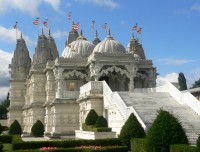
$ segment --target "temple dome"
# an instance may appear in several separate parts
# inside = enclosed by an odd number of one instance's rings
[[[106,39],[96,45],[93,52],[109,53],[125,53],[126,51],[123,45],[118,42],[119,41],[114,40],[112,36],[110,34],[110,29],[108,29],[108,34],[106,38],[104,38]]]
[[[80,57],[85,58],[89,56],[92,52],[95,46],[94,45],[94,44],[86,40],[86,39],[82,34],[82,30],[81,33],[79,37],[78,37],[76,41],[74,41],[65,47],[64,51],[63,49],[62,57],[67,58],[75,58]]]

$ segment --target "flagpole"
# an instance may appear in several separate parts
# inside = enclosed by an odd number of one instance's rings
[[[18,25],[17,27],[18,22],[16,20],[16,42],[18,38]]]
[[[38,38],[39,36],[39,17],[36,17],[37,21],[38,19],[38,25],[37,23],[38,29]]]

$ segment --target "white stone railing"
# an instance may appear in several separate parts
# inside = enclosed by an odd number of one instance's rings
[[[119,110],[122,115],[122,116],[125,120],[126,121],[132,112],[134,114],[144,129],[148,128],[146,126],[140,117],[132,106],[131,107],[127,107],[126,105],[117,92],[112,92],[111,90],[105,81],[103,81],[103,90],[104,98],[105,96],[110,104],[115,104]]]
[[[100,93],[101,92],[102,94],[103,86],[101,81],[92,81],[90,82],[89,82],[81,87],[80,88],[80,96],[78,97],[85,96],[83,95],[89,94],[95,92],[93,93],[98,93],[99,92]]]
[[[63,98],[73,99],[77,99],[79,96],[80,92],[78,91],[63,91]]]
[[[199,115],[200,115],[200,104],[199,100],[196,99],[192,94],[188,92],[183,92],[185,93],[180,92],[174,85],[169,82],[166,82],[166,84],[160,87],[156,87],[156,92],[169,92],[170,95],[180,104],[186,104],[192,109]]]

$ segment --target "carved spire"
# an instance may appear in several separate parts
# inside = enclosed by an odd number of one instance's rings
[[[97,39],[98,37],[98,31],[96,29],[96,33],[95,34]]]
[[[81,36],[83,36],[83,32],[81,28],[80,35]]]
[[[109,27],[108,30],[108,36],[111,36],[110,29]]]
[[[42,35],[44,35],[44,31],[42,27]]]
[[[102,41],[98,38],[98,31],[96,29],[95,37],[93,41],[92,42],[95,46]]]
[[[49,34],[48,32],[50,38],[51,35],[51,32],[49,28]]]

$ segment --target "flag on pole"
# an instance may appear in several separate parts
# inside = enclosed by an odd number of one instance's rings
[[[33,20],[33,24],[36,25],[38,25],[38,19],[34,19],[36,20]]]
[[[13,29],[17,29],[17,26],[18,22],[16,22],[14,26],[13,24]]]
[[[71,20],[71,12],[69,12],[68,15],[68,20]]]
[[[48,27],[48,19],[47,17],[43,23],[44,26],[47,27]]]
[[[142,28],[138,28],[140,29],[137,29],[137,33],[142,34]]]
[[[79,24],[79,23],[74,24],[76,23],[72,23],[72,29],[74,30],[78,30]]]
[[[138,24],[136,23],[132,28],[132,30],[137,30],[137,28]]]
[[[107,23],[103,23],[105,24],[101,26],[103,27],[101,28],[106,29],[107,27],[106,28]]]
[[[91,28],[94,29],[94,27],[95,21],[92,21]]]

